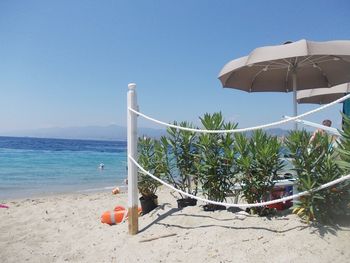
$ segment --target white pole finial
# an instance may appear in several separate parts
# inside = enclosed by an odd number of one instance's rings
[[[128,85],[128,89],[131,90],[135,90],[136,88],[136,84],[134,83],[129,83]]]

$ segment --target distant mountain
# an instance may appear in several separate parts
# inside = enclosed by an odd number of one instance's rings
[[[52,138],[71,139],[106,140],[127,140],[127,132],[126,127],[115,125],[110,125],[108,126],[95,126],[73,127],[67,127],[63,128],[59,127],[36,129],[15,131],[4,133],[0,135],[5,136],[30,137],[43,138]],[[166,133],[165,129],[163,130],[159,129],[145,128],[139,127],[138,132],[139,136],[145,135],[151,137],[158,138]]]
[[[279,137],[283,137],[288,135],[289,130],[285,130],[280,128],[273,128],[271,129],[267,129],[266,132],[270,135],[276,136]]]
[[[267,129],[265,130],[268,135],[270,135],[280,137],[284,137],[288,135],[289,130],[285,130],[280,128],[273,128],[271,129]],[[249,137],[252,135],[252,131],[250,131],[245,134]]]
[[[110,125],[108,126],[95,126],[73,127],[68,127],[62,128],[58,127],[37,129],[16,131],[0,134],[0,136],[10,136],[25,137],[48,138],[75,139],[106,140],[126,140],[127,134],[126,127],[115,125]],[[141,136],[145,135],[149,137],[158,138],[166,134],[166,129],[160,129],[146,128],[138,127],[138,135]],[[277,128],[265,130],[268,134],[280,137],[286,136],[289,131]],[[248,132],[247,135],[250,136],[252,132]]]

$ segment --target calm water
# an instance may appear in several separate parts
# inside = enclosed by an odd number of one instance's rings
[[[49,139],[27,138],[0,137],[0,200],[9,198],[26,197],[45,194],[71,192],[86,192],[110,189],[117,185],[122,185],[127,173],[126,168],[126,141],[101,141],[79,140]],[[99,167],[100,163],[104,163],[104,169],[100,171]]]

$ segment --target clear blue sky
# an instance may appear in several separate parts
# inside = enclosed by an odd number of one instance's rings
[[[292,93],[247,93],[230,89],[223,89],[216,76],[227,61],[249,54],[251,50],[259,46],[280,44],[288,40],[294,41],[304,38],[317,41],[341,39],[350,39],[350,1],[207,1],[203,0],[159,1],[27,1],[2,0],[0,7],[0,132],[15,130],[59,126],[108,125],[112,123],[126,126],[126,101],[127,83],[137,82],[138,98],[141,111],[164,121],[185,120],[197,122],[198,117],[206,112],[222,111],[227,120],[237,121],[243,127],[279,120],[281,116],[292,112]],[[318,122],[326,116],[340,123],[339,106],[309,119]],[[298,112],[304,112],[318,106],[312,105],[301,105]],[[153,127],[151,123],[140,119],[140,126]]]

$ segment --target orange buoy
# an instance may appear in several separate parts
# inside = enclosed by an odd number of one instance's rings
[[[101,218],[101,222],[104,223],[111,225],[113,225],[121,223],[125,221],[128,217],[128,211],[122,206],[116,206],[113,211],[107,211],[102,214]],[[140,215],[142,211],[142,210],[139,206],[138,211],[138,215]]]
[[[115,207],[114,210],[115,211],[122,211],[126,210],[126,208],[122,206],[119,205]]]
[[[115,211],[122,211],[126,210],[126,208],[122,206],[119,205],[115,207],[114,210]],[[138,214],[140,215],[142,212],[142,208],[138,207]]]
[[[114,225],[123,222],[127,217],[127,213],[129,213],[125,210],[121,210],[119,211],[107,211],[102,214],[101,218],[101,222],[104,223],[111,225]]]

